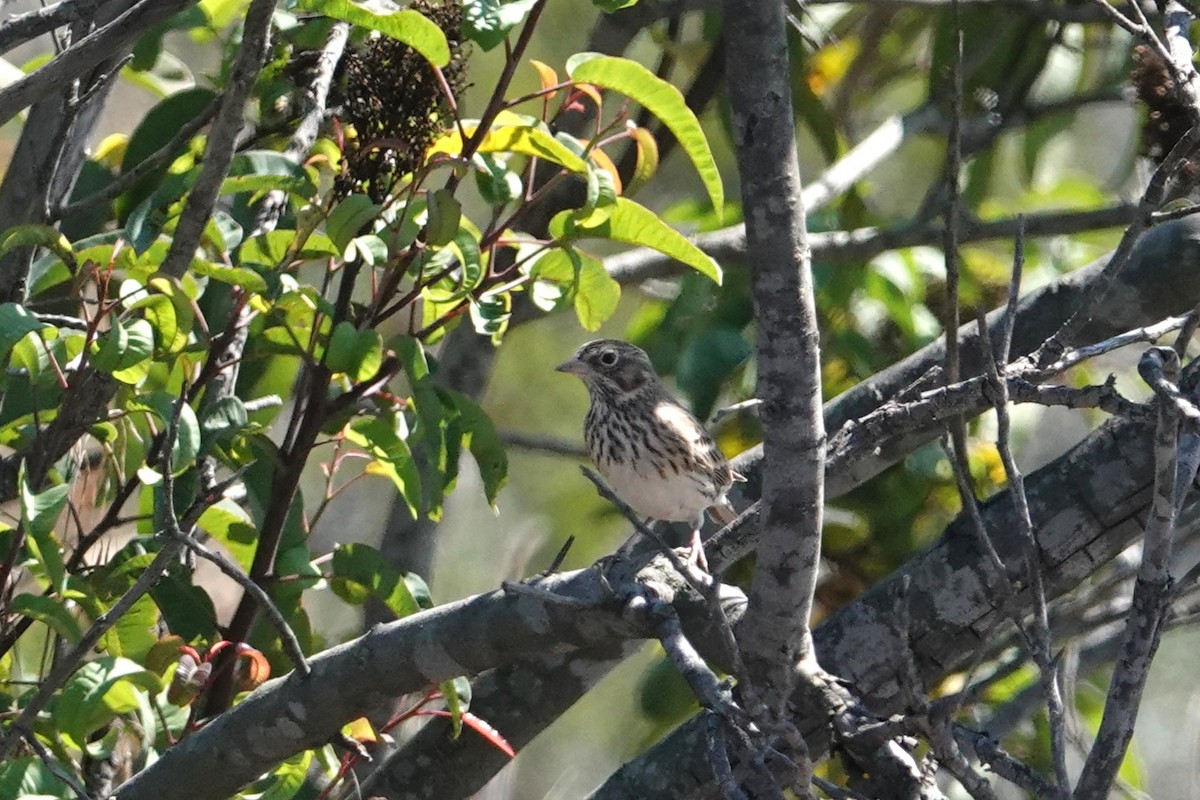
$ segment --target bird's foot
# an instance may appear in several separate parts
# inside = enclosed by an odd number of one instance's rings
[[[701,533],[698,526],[692,530],[690,545],[684,550],[684,554],[685,563],[702,571],[708,573],[709,569],[701,537]]]

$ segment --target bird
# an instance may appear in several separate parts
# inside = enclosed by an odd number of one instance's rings
[[[557,367],[557,371],[580,377],[589,392],[590,404],[584,423],[584,437],[589,456],[616,496],[644,519],[693,524],[688,562],[707,569],[700,533],[705,513],[724,526],[738,517],[726,496],[734,481],[745,480],[735,472],[703,425],[669,393],[654,370],[647,353],[635,345],[615,339],[600,339],[583,344],[573,357]]]

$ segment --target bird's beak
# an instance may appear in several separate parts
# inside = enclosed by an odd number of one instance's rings
[[[577,358],[573,358],[556,367],[556,371],[581,376],[585,375],[588,371],[587,365],[582,361]]]

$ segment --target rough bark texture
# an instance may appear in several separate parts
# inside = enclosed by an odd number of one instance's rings
[[[970,530],[971,520],[960,516],[936,544],[817,627],[813,635],[819,661],[826,670],[849,682],[875,714],[902,712],[912,692],[902,685],[910,671],[903,666],[909,657],[926,691],[947,674],[970,664],[980,648],[988,647],[1006,618],[991,599],[987,562]],[[1101,428],[1061,459],[1027,477],[1027,492],[1046,566],[1045,583],[1048,600],[1061,597],[1139,538],[1151,499],[1154,467],[1151,424],[1114,421]],[[694,718],[614,775],[592,795],[593,800],[703,798],[717,797],[706,759],[702,724]],[[1023,584],[1024,558],[1010,495],[1004,491],[988,501],[981,509],[993,542],[1015,584]],[[819,699],[808,694],[803,684],[791,700],[813,757],[827,751],[828,727]],[[908,655],[896,631],[895,597],[907,575],[911,623]],[[1031,599],[1023,588],[1018,594],[1024,611],[1031,609]]]
[[[758,559],[750,594],[750,610],[737,632],[754,690],[774,713],[781,713],[799,661],[812,656],[808,627],[817,575],[823,505],[824,447],[818,330],[790,94],[786,15],[782,1],[726,0],[724,7],[728,60],[727,84],[732,110],[734,139],[741,179],[757,337],[757,396],[762,402],[764,469]]]
[[[1103,339],[1193,307],[1200,294],[1200,221],[1187,220],[1162,226],[1143,237],[1118,286],[1125,287],[1105,301],[1095,323],[1082,334],[1087,341]],[[1015,355],[1030,352],[1052,333],[1086,293],[1088,282],[1104,263],[1102,259],[1042,289],[1028,294],[1021,302],[1015,333]],[[831,431],[876,409],[884,400],[943,360],[940,342],[881,372],[826,405],[826,425]],[[435,767],[421,772],[421,780],[443,788],[448,796],[465,796],[483,786],[498,767],[488,760],[491,746],[477,737],[461,737],[456,746],[464,767],[450,780]],[[852,472],[840,470],[836,458],[828,464],[827,484],[834,495],[850,490],[937,433],[932,430],[884,445],[884,450],[864,467],[856,465]],[[532,738],[552,720],[518,710],[508,715],[501,700],[486,700],[490,689],[479,687],[474,701],[494,703],[489,721],[510,737],[524,741]],[[744,455],[736,465],[750,480],[736,486],[738,507],[744,508],[760,495],[761,453],[756,449]],[[977,326],[971,322],[960,331],[964,376],[982,372]],[[548,671],[542,688],[548,703],[570,705],[581,685],[571,677],[558,684]],[[425,752],[425,744],[434,742],[433,735],[402,750],[412,761]],[[589,672],[597,667],[585,653],[575,653],[576,670]],[[615,658],[600,665],[610,669],[617,662]],[[455,787],[467,787],[470,791],[450,793]],[[1138,292],[1138,301],[1130,302],[1134,291]]]

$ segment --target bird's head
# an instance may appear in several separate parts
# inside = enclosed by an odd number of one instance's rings
[[[657,385],[657,376],[646,353],[635,345],[612,339],[601,339],[584,344],[571,359],[558,366],[557,371],[573,374],[581,378],[593,394],[598,393],[613,396],[620,396],[636,393],[645,388]]]

